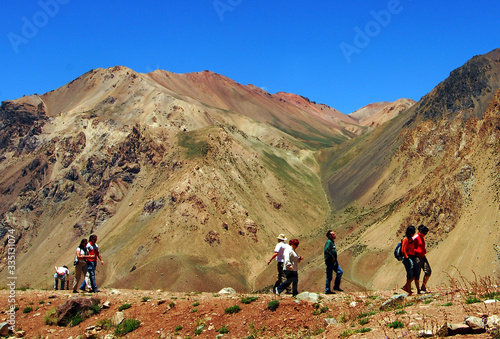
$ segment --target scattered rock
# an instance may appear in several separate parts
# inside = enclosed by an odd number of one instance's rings
[[[337,320],[334,318],[325,318],[325,326],[328,326],[334,324],[338,324]]]
[[[60,326],[64,326],[68,325],[68,320],[72,317],[79,313],[84,313],[90,310],[93,305],[98,305],[98,300],[94,298],[72,298],[67,301],[59,306],[57,309],[57,313],[58,317],[57,324]]]
[[[125,316],[123,312],[118,312],[113,315],[110,320],[113,326],[117,326],[122,323],[125,318]]]
[[[111,302],[109,301],[107,301],[103,303],[102,306],[103,309],[109,309],[111,306]]]
[[[466,325],[468,325],[471,329],[470,333],[477,334],[486,332],[485,324],[486,322],[486,317],[484,318],[485,319],[477,317],[471,316],[470,317],[466,317],[464,321]]]
[[[303,292],[296,296],[296,299],[299,300],[308,302],[317,303],[319,299],[319,295],[317,293]]]
[[[7,322],[3,322],[1,323],[0,324],[0,336],[8,336],[9,332],[9,324]]]
[[[236,293],[235,289],[234,289],[230,287],[228,287],[221,289],[218,293],[218,294],[223,295],[236,294]]]
[[[487,327],[492,328],[496,328],[500,326],[500,316],[494,315],[492,315],[487,318]]]
[[[219,245],[220,243],[220,239],[219,234],[214,230],[210,230],[206,235],[204,241],[209,243],[210,246]]]
[[[436,333],[437,336],[440,337],[444,337],[448,336],[449,330],[449,323],[448,325],[447,323],[440,327]]]
[[[470,329],[470,327],[466,324],[450,324],[448,330],[448,335],[467,334],[469,333]]]
[[[432,330],[420,330],[418,334],[418,337],[432,337],[433,335],[433,334]]]
[[[380,310],[386,310],[386,309],[400,304],[406,299],[407,295],[408,294],[400,294],[392,297],[388,300],[383,303],[380,307]]]
[[[484,303],[487,304],[497,303],[499,301],[495,299],[491,299],[493,300],[485,300]]]
[[[15,337],[17,338],[21,338],[25,337],[26,333],[27,332],[20,330],[22,331],[16,331],[15,333]]]

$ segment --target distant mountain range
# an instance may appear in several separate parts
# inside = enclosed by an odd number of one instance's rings
[[[428,243],[434,283],[445,283],[449,275],[493,274],[500,269],[500,195],[500,143],[500,48],[471,59],[416,103],[410,99],[373,103],[349,115],[296,94],[279,92],[274,95],[252,85],[245,86],[214,72],[179,74],[158,70],[143,75],[123,66],[92,70],[54,91],[3,102],[0,108],[0,236],[15,235],[18,284],[50,288],[53,266],[72,263],[80,239],[96,232],[106,266],[98,266],[97,281],[102,286],[180,291],[217,291],[228,285],[240,291],[264,290],[275,281],[275,266],[266,264],[280,232],[302,241],[298,250],[305,258],[300,269],[300,289],[322,290],[324,281],[323,246],[328,228],[337,231],[339,256],[348,289],[394,288],[404,280],[403,266],[392,257],[392,250],[408,224],[426,224],[430,229]],[[0,262],[0,277],[8,276],[6,262]],[[0,254],[7,254],[6,240]]]

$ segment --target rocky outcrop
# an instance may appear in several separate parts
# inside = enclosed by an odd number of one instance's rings
[[[99,302],[96,298],[71,298],[57,308],[57,324],[60,326],[68,326],[71,322],[71,318],[77,315],[79,315],[84,319],[92,314],[92,307],[98,306]]]
[[[37,96],[23,102],[7,101],[1,103],[0,110],[0,154],[7,152],[14,151],[17,155],[26,152],[33,152],[40,144],[38,137],[42,132],[42,128],[47,123],[48,117],[46,116],[44,104]]]

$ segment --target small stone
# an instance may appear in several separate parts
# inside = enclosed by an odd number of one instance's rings
[[[489,328],[493,328],[498,327],[500,326],[500,316],[494,315],[492,315],[487,318],[487,325]]]
[[[112,324],[112,325],[117,326],[122,323],[125,318],[125,316],[123,312],[118,312],[113,315],[113,316],[110,320]]]
[[[432,330],[420,330],[418,334],[418,337],[432,337],[433,335]]]
[[[485,300],[484,303],[487,304],[497,303],[499,301],[494,299],[492,300]]]
[[[437,336],[440,337],[444,337],[448,336],[449,332],[449,326],[451,326],[447,323],[440,327],[436,333]]]
[[[407,294],[400,294],[392,297],[388,300],[383,303],[380,307],[380,310],[384,310],[400,303],[404,301],[405,298],[406,300]]]
[[[470,327],[466,324],[450,324],[449,327],[448,335],[467,334],[469,333],[470,329]]]
[[[475,329],[483,329],[485,328],[485,324],[482,318],[471,316],[467,317],[466,317],[464,321],[470,328]]]
[[[103,303],[102,306],[103,309],[109,309],[111,306],[111,302],[109,301],[107,301]]]
[[[330,325],[333,324],[338,324],[337,320],[334,318],[325,318],[325,327]]]

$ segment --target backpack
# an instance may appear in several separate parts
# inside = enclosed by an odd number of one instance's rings
[[[394,255],[395,257],[398,261],[402,261],[403,257],[402,248],[402,241],[400,241],[397,245],[394,251]]]

